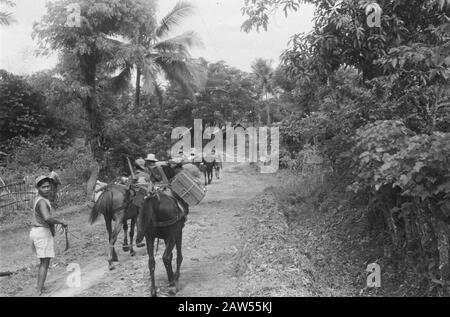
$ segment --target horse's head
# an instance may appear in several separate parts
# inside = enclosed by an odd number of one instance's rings
[[[147,190],[142,187],[138,186],[130,186],[128,198],[130,203],[134,205],[138,208],[140,209],[142,206],[144,202],[144,200],[147,194]]]

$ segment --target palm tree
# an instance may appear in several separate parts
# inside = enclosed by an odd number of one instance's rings
[[[15,22],[15,20],[12,16],[12,13],[1,10],[0,13],[0,25],[4,26],[8,26]],[[16,4],[11,1],[7,0],[0,0],[0,4],[3,5],[9,6],[10,7],[14,7],[15,5]]]
[[[256,77],[258,82],[258,86],[260,93],[260,100],[265,101],[266,105],[267,119],[267,124],[270,125],[271,123],[271,118],[270,113],[271,113],[269,98],[274,95],[274,90],[272,78],[273,78],[274,72],[270,61],[260,58],[258,58],[253,62],[251,67],[253,73]]]
[[[162,93],[158,81],[158,77],[162,75],[171,82],[177,83],[188,93],[192,96],[194,88],[202,85],[205,80],[204,74],[192,60],[189,53],[190,48],[203,45],[201,41],[195,32],[189,31],[173,37],[169,36],[174,27],[178,26],[189,16],[193,14],[195,7],[190,3],[181,1],[177,3],[173,9],[166,15],[156,27],[152,23],[142,24],[138,25],[129,44],[120,43],[121,48],[118,52],[119,64],[122,64],[122,72],[115,79],[120,80],[129,79],[133,66],[136,70],[136,94],[135,103],[138,107],[140,103],[141,87],[141,80],[143,79],[143,88],[144,92],[151,95],[156,93],[161,98]]]

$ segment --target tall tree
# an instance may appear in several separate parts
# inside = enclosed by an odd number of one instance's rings
[[[193,120],[197,118],[202,118],[205,127],[210,126],[224,126],[228,123],[236,124],[245,122],[255,124],[256,117],[259,113],[256,107],[258,104],[258,93],[256,87],[257,85],[255,76],[230,66],[222,61],[209,63],[205,60],[201,59],[197,62],[207,69],[207,79],[205,88],[197,92],[195,100],[186,97],[177,86],[171,85],[165,93],[164,107],[167,112],[169,120],[177,126],[184,126],[188,127],[192,126]]]
[[[40,92],[35,89],[23,78],[9,73],[0,69],[0,144],[15,137],[28,137],[38,135],[44,132],[46,116],[47,114],[44,108],[44,98]]]
[[[141,96],[141,81],[144,80],[143,87],[144,92],[151,95],[156,93],[161,99],[162,92],[158,83],[158,79],[161,75],[168,80],[181,86],[186,93],[193,95],[194,89],[204,84],[205,76],[201,69],[192,60],[189,53],[190,48],[203,45],[198,35],[192,31],[188,31],[176,36],[170,36],[174,28],[182,24],[186,18],[192,15],[195,11],[195,7],[191,3],[180,1],[175,6],[167,15],[162,18],[158,25],[144,21],[140,22],[128,37],[129,43],[127,44],[123,43],[122,49],[118,54],[118,63],[121,63],[123,67],[121,73],[130,75],[133,65],[136,70],[136,89],[135,104],[139,107]]]
[[[251,67],[253,72],[257,79],[260,92],[260,99],[266,104],[267,124],[270,125],[271,123],[271,110],[270,105],[269,98],[275,94],[274,89],[273,80],[274,70],[271,65],[270,61],[261,58],[257,58],[253,63]]]
[[[93,171],[88,186],[88,191],[92,190],[94,183],[104,159],[105,141],[102,114],[98,101],[98,86],[100,77],[117,69],[114,63],[116,53],[120,48],[114,38],[128,36],[132,30],[136,28],[136,21],[147,21],[154,18],[154,2],[142,0],[63,0],[61,1],[47,3],[47,12],[40,22],[34,25],[34,32],[33,36],[38,38],[43,55],[52,51],[58,51],[64,60],[71,62],[79,80],[79,93],[89,121],[89,132],[86,136],[98,165]],[[81,23],[70,23],[73,19]]]

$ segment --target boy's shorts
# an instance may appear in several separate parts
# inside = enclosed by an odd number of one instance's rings
[[[54,239],[49,228],[41,227],[33,227],[30,233],[30,238],[32,242],[32,247],[36,254],[38,258],[55,258],[54,245]]]

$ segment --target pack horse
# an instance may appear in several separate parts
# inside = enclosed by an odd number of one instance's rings
[[[171,179],[170,188],[155,188],[150,192],[134,186],[114,185],[107,185],[101,188],[101,192],[92,209],[90,216],[91,225],[103,214],[108,234],[109,247],[108,252],[108,260],[109,270],[113,269],[113,262],[119,261],[114,246],[122,226],[126,229],[126,220],[131,219],[130,240],[130,253],[134,256],[133,245],[134,226],[137,225],[137,233],[136,242],[138,246],[142,243],[145,237],[149,260],[148,264],[151,278],[151,295],[156,297],[156,290],[154,274],[155,268],[154,245],[155,239],[164,239],[166,247],[163,258],[170,286],[178,288],[178,282],[180,275],[180,269],[182,261],[182,232],[186,219],[187,211],[178,201],[176,197],[181,197],[188,206],[199,204],[206,194],[206,189],[201,186],[198,177],[200,172],[195,166],[189,165],[181,169],[177,169]],[[172,268],[172,253],[175,248],[177,252],[176,267],[175,273]],[[124,247],[127,238],[125,233]]]
[[[138,231],[136,241],[141,243],[145,237],[149,259],[148,261],[151,283],[150,290],[152,298],[157,296],[155,281],[155,266],[154,245],[155,239],[163,239],[165,243],[166,248],[162,258],[165,266],[170,287],[175,287],[175,292],[178,291],[178,282],[180,275],[180,270],[183,259],[182,252],[182,233],[186,219],[184,214],[179,205],[169,192],[160,191],[156,191],[145,200],[137,219],[137,225]],[[178,196],[182,197],[188,205],[196,205],[206,196],[206,190],[200,186],[197,180],[186,171],[180,172],[172,183],[172,189]],[[175,273],[173,272],[172,263],[173,256],[172,251],[176,247],[177,256]]]

